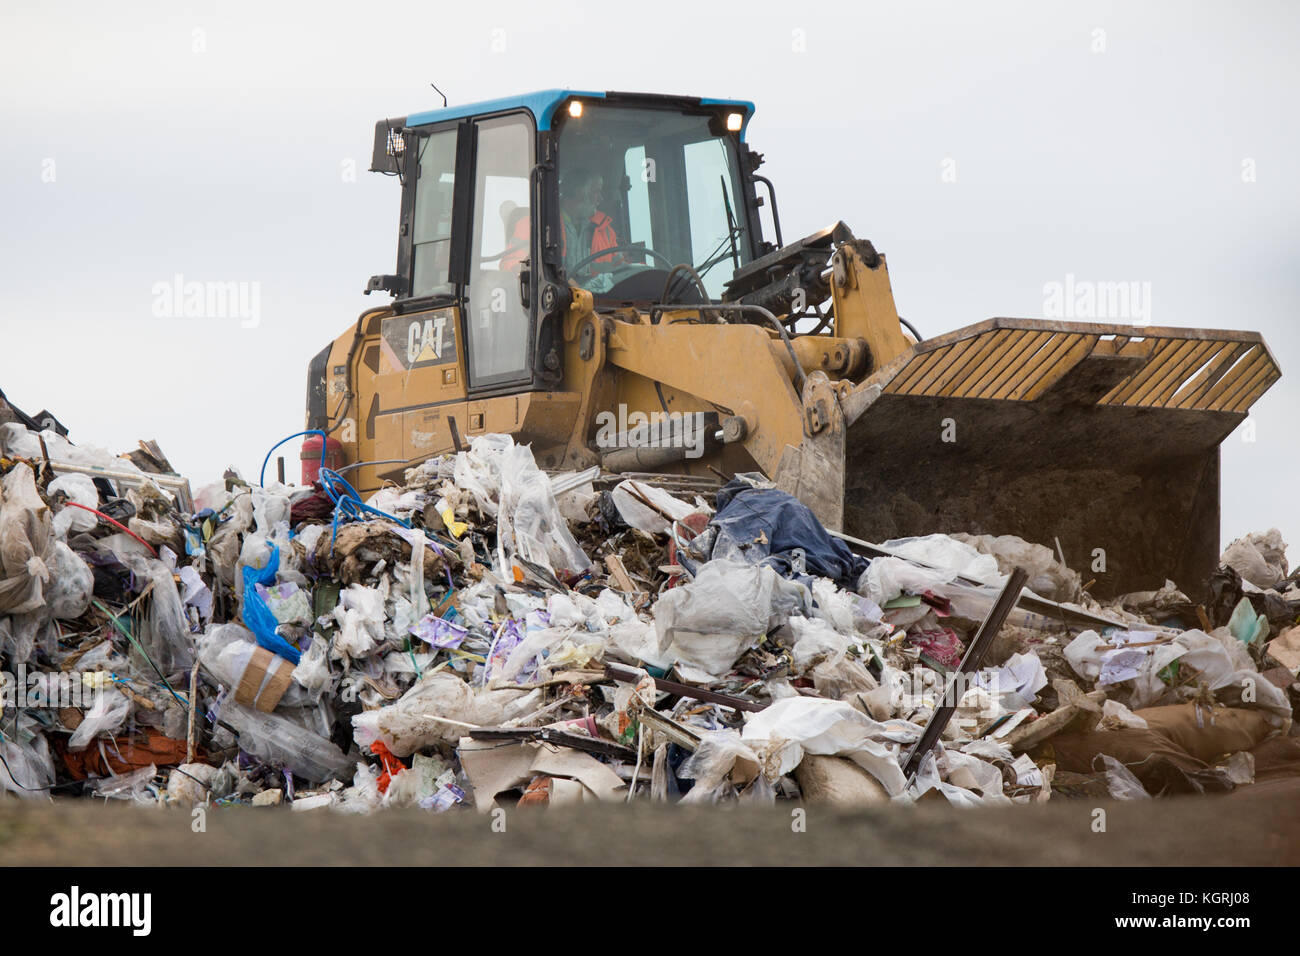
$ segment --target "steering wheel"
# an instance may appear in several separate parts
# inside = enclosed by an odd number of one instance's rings
[[[648,247],[628,244],[621,244],[592,253],[568,269],[569,273],[576,274],[580,272],[582,268],[597,259],[619,252],[628,252],[643,255],[648,254],[658,261],[663,262],[669,270],[675,265],[672,261],[662,254]]]

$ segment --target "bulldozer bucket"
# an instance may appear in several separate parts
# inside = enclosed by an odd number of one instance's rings
[[[916,345],[870,377],[861,389],[880,394],[861,412],[845,402],[848,423],[845,436],[844,525],[848,533],[874,541],[938,531],[1017,535],[1060,551],[1099,597],[1158,587],[1170,576],[1185,589],[1199,588],[1216,566],[1219,551],[1219,446],[1281,373],[1259,334],[1249,332],[1134,327],[995,318]]]

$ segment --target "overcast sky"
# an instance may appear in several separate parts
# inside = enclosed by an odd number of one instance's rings
[[[1300,86],[1300,5],[1293,3],[737,3],[399,3],[5,3],[0,16],[0,280],[0,388],[24,410],[52,409],[78,442],[125,452],[140,438],[155,438],[177,467],[200,485],[231,464],[252,478],[273,442],[302,427],[307,360],[383,297],[361,295],[368,276],[394,269],[398,184],[367,171],[374,120],[440,106],[432,81],[456,104],[549,87],[632,90],[753,99],[758,109],[747,133],[776,183],[787,240],[841,218],[887,253],[898,308],[928,337],[994,316],[1042,316],[1049,282],[1149,282],[1151,324],[1260,330],[1286,375],[1255,407],[1255,441],[1229,437],[1223,457],[1223,540],[1274,525],[1298,545],[1296,411],[1300,388],[1300,131],[1294,99]],[[259,319],[156,317],[156,287],[176,279],[256,283]]]

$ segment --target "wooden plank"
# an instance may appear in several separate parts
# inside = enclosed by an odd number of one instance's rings
[[[1181,365],[1197,348],[1197,340],[1185,340],[1167,351],[1162,356],[1157,367],[1147,377],[1144,383],[1124,400],[1124,405],[1133,406],[1147,403],[1148,396],[1159,390],[1171,374],[1176,374]]]
[[[978,339],[966,339],[951,346],[940,360],[933,365],[921,376],[906,387],[905,394],[912,395],[918,395],[929,394],[929,388],[938,378],[941,374],[977,343]]]
[[[1157,386],[1157,390],[1146,398],[1147,405],[1167,406],[1168,402],[1187,381],[1194,372],[1202,366],[1208,357],[1223,345],[1221,342],[1205,341],[1198,344],[1189,356],[1172,369],[1165,382]]]
[[[1039,363],[1068,336],[1062,333],[1051,333],[1039,348],[1025,355],[1009,369],[1010,374],[1006,376],[1000,386],[994,389],[988,397],[1001,400],[1008,398],[1024,380],[1026,374]]]
[[[1027,363],[1018,383],[1007,395],[1009,399],[1020,400],[1039,378],[1051,370],[1054,364],[1065,356],[1078,337],[1072,334],[1066,334],[1043,349]]]
[[[891,380],[886,390],[897,393],[902,391],[925,369],[929,367],[946,353],[947,346],[930,351],[922,356],[919,355]]]
[[[629,594],[635,594],[637,590],[630,577],[619,555],[610,554],[605,558],[605,562],[609,576],[613,578],[617,584],[620,591]]]
[[[1171,407],[1184,408],[1193,406],[1215,383],[1218,379],[1250,346],[1243,343],[1224,342],[1193,381],[1176,394],[1169,403]]]
[[[977,385],[979,398],[992,398],[1003,386],[1006,380],[1016,372],[1021,364],[1035,353],[1052,337],[1052,333],[1039,331],[1026,336],[1021,345],[990,371],[988,384]]]
[[[1246,412],[1263,393],[1269,389],[1281,376],[1280,370],[1274,364],[1266,372],[1263,378],[1255,385],[1247,390],[1233,405],[1231,411],[1238,412]]]
[[[1232,381],[1209,406],[1212,410],[1227,410],[1265,376],[1272,364],[1267,354],[1261,352],[1252,358],[1250,364],[1246,366],[1238,365],[1230,375]]]
[[[944,396],[951,396],[965,383],[970,383],[985,369],[990,366],[1005,344],[1015,333],[1011,330],[998,330],[984,336],[984,340],[977,352],[963,366],[959,375],[949,377],[937,394]]]
[[[1254,345],[1219,380],[1206,394],[1200,403],[1201,407],[1216,408],[1221,399],[1230,393],[1234,393],[1239,385],[1257,371],[1259,367],[1269,361],[1265,352]]]
[[[1086,335],[1078,338],[1065,355],[1044,372],[1030,388],[1025,391],[1023,399],[1027,401],[1036,400],[1049,388],[1058,382],[1085,358],[1092,353],[1095,346],[1099,344],[1097,335]]]
[[[1160,340],[1150,353],[1146,364],[1126,382],[1122,383],[1111,393],[1103,398],[1099,404],[1122,404],[1152,376],[1157,372],[1169,351],[1178,347],[1181,340]]]
[[[1027,341],[1034,333],[1010,329],[1010,333],[996,352],[990,355],[987,367],[979,370],[954,391],[955,397],[971,397],[988,381],[989,377],[1001,369],[1016,353],[1027,345]]]

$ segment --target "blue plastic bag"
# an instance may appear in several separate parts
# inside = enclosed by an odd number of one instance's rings
[[[290,661],[297,667],[301,658],[301,652],[276,633],[278,623],[257,591],[256,584],[268,585],[274,583],[278,569],[279,559],[278,545],[269,542],[272,550],[265,568],[257,569],[246,565],[242,570],[243,580],[243,598],[242,619],[260,646]]]

